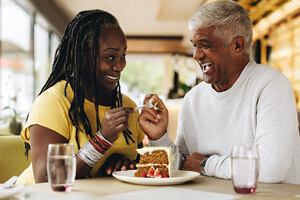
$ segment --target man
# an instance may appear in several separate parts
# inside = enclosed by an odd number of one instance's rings
[[[231,179],[231,162],[230,155],[233,145],[258,145],[260,158],[259,181],[273,183],[277,182],[296,183],[300,184],[300,144],[296,106],[292,88],[288,79],[280,72],[269,66],[258,64],[250,60],[250,54],[252,46],[252,29],[250,17],[246,10],[238,4],[232,1],[217,1],[205,5],[199,8],[189,22],[189,28],[191,32],[191,41],[194,47],[194,59],[198,62],[203,73],[204,81],[192,89],[184,98],[179,115],[177,136],[175,145],[165,132],[167,125],[166,119],[168,115],[166,108],[160,113],[154,112],[150,109],[144,109],[139,118],[141,129],[146,130],[152,128],[149,137],[151,146],[172,146],[176,160],[173,164],[175,168],[197,171],[205,175],[227,179]]]

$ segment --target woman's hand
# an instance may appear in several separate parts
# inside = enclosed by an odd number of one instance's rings
[[[161,99],[156,95],[158,94],[150,94],[146,96],[144,100],[144,104],[154,97],[157,98],[157,102],[159,103],[162,108],[162,110],[161,111],[153,109],[154,108],[144,108],[141,113],[138,119],[141,128],[151,141],[152,140],[156,140],[160,138],[166,133],[168,122],[168,111]]]
[[[105,114],[102,122],[101,133],[106,139],[113,143],[116,139],[117,140],[123,130],[127,129],[129,127],[128,120],[129,114],[132,113],[136,112],[134,108],[124,107],[119,107],[108,111]]]
[[[118,171],[125,171],[131,169],[135,169],[135,165],[136,163],[135,161],[131,161],[129,158],[125,158],[123,155],[119,154],[114,154],[110,156],[105,163],[99,170],[97,174],[97,176],[101,176],[112,175],[113,172]]]

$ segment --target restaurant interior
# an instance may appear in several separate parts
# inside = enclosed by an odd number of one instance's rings
[[[196,9],[203,4],[210,2],[212,0],[191,0],[187,3],[181,0],[129,0],[125,1],[119,0],[102,1],[94,0],[83,1],[79,0],[73,0],[71,4],[69,0],[1,0],[1,9],[0,22],[1,29],[0,74],[1,78],[0,85],[0,130],[6,130],[10,121],[15,119],[23,123],[33,101],[50,73],[55,51],[67,24],[79,11],[98,8],[111,12],[117,17],[127,37],[128,42],[127,59],[127,64],[121,78],[122,92],[129,95],[138,105],[142,103],[145,94],[152,93],[158,93],[174,113],[175,122],[182,97],[193,87],[203,80],[200,69],[192,58],[193,51],[187,26],[188,20]],[[293,86],[297,107],[300,108],[300,41],[300,0],[237,0],[237,2],[246,8],[249,12],[253,25],[254,34],[252,59],[259,63],[270,65],[284,73],[288,78]]]
[[[101,9],[112,13],[118,20],[126,35],[128,44],[127,57],[127,64],[121,78],[122,92],[131,97],[138,105],[142,104],[145,95],[149,93],[157,93],[165,102],[169,110],[169,124],[168,129],[171,139],[175,140],[176,134],[178,113],[181,101],[185,94],[202,80],[201,70],[192,57],[193,51],[187,26],[188,20],[198,7],[214,0],[85,0],[0,0],[0,136],[19,135],[31,105],[50,73],[55,51],[60,42],[61,37],[68,22],[81,10],[94,9]],[[252,21],[254,34],[253,43],[252,59],[259,63],[270,65],[287,76],[293,86],[297,109],[300,109],[300,0],[234,0],[248,10]],[[0,141],[0,174],[0,184],[16,173],[21,173],[28,165],[30,160],[23,163],[18,162],[10,156],[5,155],[3,150],[24,155],[23,141],[18,139],[13,146],[7,146],[7,141]],[[9,167],[1,165],[5,162],[13,163]]]

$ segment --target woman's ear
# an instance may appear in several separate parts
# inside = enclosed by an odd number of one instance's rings
[[[243,53],[245,49],[245,39],[241,36],[236,37],[234,40],[233,39],[231,46],[232,44],[232,47],[234,54],[239,55]]]

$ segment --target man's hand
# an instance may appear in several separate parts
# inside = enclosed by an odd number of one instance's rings
[[[144,108],[141,113],[138,119],[141,128],[151,141],[152,140],[156,140],[160,138],[166,133],[168,122],[168,111],[161,99],[155,94],[150,94],[152,95],[146,95],[145,99],[144,100],[144,104],[154,97],[157,98],[157,102],[159,103],[161,107],[161,111],[153,109],[154,108]]]
[[[193,153],[188,156],[187,156],[185,160],[182,168],[185,170],[194,171],[201,173],[200,172],[200,165],[201,161],[207,158],[207,157],[199,153],[195,152],[193,152]]]

